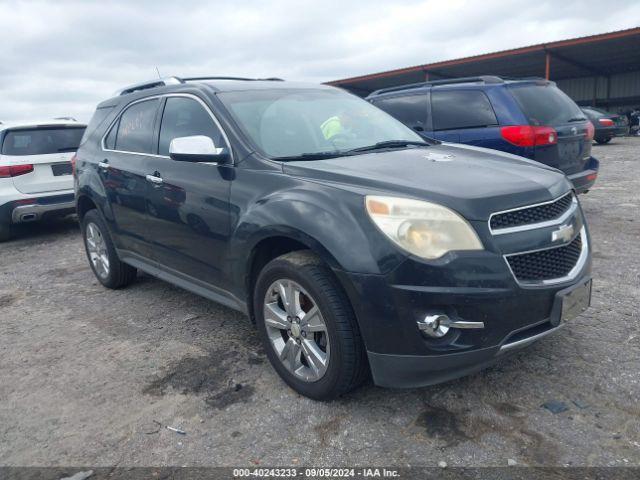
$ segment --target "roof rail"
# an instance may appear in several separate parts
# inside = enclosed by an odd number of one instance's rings
[[[392,92],[418,88],[429,86],[434,86],[465,83],[480,82],[488,84],[495,84],[504,82],[502,77],[486,75],[484,76],[453,78],[438,80],[415,83],[379,89],[372,92],[369,96]]]
[[[181,80],[186,82],[189,81],[215,80],[227,80],[250,81],[283,81],[283,79],[274,77],[266,78],[248,78],[244,77],[222,76],[202,76],[198,77],[181,78]]]
[[[162,86],[173,85],[184,83],[180,78],[173,76],[171,77],[161,78],[135,84],[125,87],[115,92],[114,96],[129,94],[138,91]]]
[[[54,117],[54,120],[61,120],[77,122],[77,119],[73,118],[75,117],[68,116],[64,116],[62,117]]]

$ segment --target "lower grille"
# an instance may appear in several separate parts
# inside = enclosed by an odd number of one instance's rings
[[[519,282],[532,283],[562,278],[567,276],[576,265],[582,252],[583,244],[582,234],[578,234],[572,242],[564,246],[528,253],[510,255],[506,257],[510,267],[514,275]]]

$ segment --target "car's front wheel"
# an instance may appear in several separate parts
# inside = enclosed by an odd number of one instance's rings
[[[254,309],[258,327],[269,359],[275,369],[287,384],[301,394],[314,399],[323,400],[334,398],[355,388],[366,378],[368,371],[365,351],[351,305],[331,271],[318,257],[308,251],[298,251],[281,256],[268,263],[259,275],[254,292]]]
[[[82,232],[86,253],[91,267],[95,275],[102,285],[109,288],[116,289],[126,286],[134,281],[137,273],[136,269],[120,261],[103,218],[98,211],[94,209],[86,213],[82,220],[81,225]]]

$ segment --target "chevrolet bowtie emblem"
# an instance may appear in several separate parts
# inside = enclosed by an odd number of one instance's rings
[[[552,232],[552,242],[560,240],[567,242],[573,238],[574,234],[574,228],[572,224],[561,225],[558,230]]]

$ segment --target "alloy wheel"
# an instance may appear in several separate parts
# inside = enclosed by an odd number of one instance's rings
[[[279,279],[272,283],[265,295],[263,311],[266,329],[269,340],[279,359],[286,369],[297,378],[307,382],[314,382],[320,380],[326,373],[330,357],[330,347],[327,326],[316,301],[301,285],[291,279]]]
[[[89,257],[95,271],[100,278],[106,278],[109,274],[109,259],[105,241],[101,231],[97,225],[93,223],[88,223],[85,232],[85,238]]]

